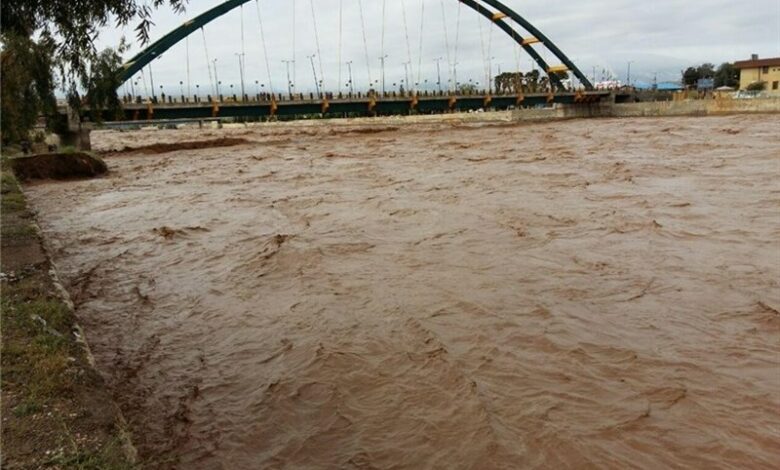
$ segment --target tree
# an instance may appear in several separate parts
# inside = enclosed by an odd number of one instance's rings
[[[762,81],[757,81],[759,82],[754,82],[748,85],[746,88],[747,91],[754,91],[758,92],[763,91],[766,89],[766,82]]]
[[[178,12],[182,12],[187,0],[96,0],[84,1],[62,0],[6,0],[0,12],[0,40],[2,44],[3,67],[1,123],[3,141],[7,143],[26,138],[39,114],[52,114],[54,89],[58,85],[66,90],[71,104],[78,107],[81,103],[80,85],[92,84],[87,90],[87,101],[104,102],[113,91],[102,91],[96,95],[97,84],[110,84],[106,79],[93,76],[89,69],[109,56],[100,57],[94,43],[99,29],[113,20],[118,27],[138,19],[136,30],[138,41],[148,42],[152,11],[166,4]]]
[[[699,70],[695,67],[689,67],[683,72],[682,77],[683,85],[688,86],[695,86],[701,77]]]
[[[2,142],[6,144],[21,141],[29,138],[29,131],[35,126],[40,113],[49,114],[56,110],[56,102],[53,91],[54,85],[52,74],[52,55],[55,47],[51,38],[42,37],[36,42],[24,37],[11,36],[5,41],[0,56],[0,74],[2,78],[0,89],[2,106],[1,115]]]
[[[726,86],[734,88],[738,87],[740,74],[739,70],[735,68],[733,64],[729,63],[722,63],[715,72],[715,88]]]
[[[716,73],[714,64],[709,63],[705,63],[696,67],[689,67],[683,72],[682,77],[683,85],[690,87],[695,87],[701,79],[714,78]]]
[[[498,93],[510,93],[508,92],[516,93],[521,89],[523,78],[522,72],[504,72],[494,77],[494,81],[495,91]]]
[[[701,79],[713,78],[715,74],[715,68],[714,64],[708,63],[704,63],[697,68],[698,73]]]
[[[541,73],[537,70],[533,70],[526,73],[524,77],[525,86],[527,92],[536,92],[543,89],[541,81]]]
[[[477,90],[475,85],[468,83],[463,83],[465,84],[461,84],[458,88],[458,94],[461,95],[471,95],[476,94]]]

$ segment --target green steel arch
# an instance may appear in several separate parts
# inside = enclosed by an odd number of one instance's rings
[[[548,76],[553,84],[560,87],[561,83],[555,71],[570,70],[580,81],[586,89],[593,89],[592,83],[555,44],[528,21],[513,10],[497,0],[457,0],[490,20],[522,47],[525,51]],[[124,64],[118,72],[122,82],[129,80],[133,75],[141,71],[144,67],[180,41],[207,24],[251,0],[228,0],[178,27],[141,51]],[[531,45],[537,43],[541,43],[560,60],[563,65],[558,67],[551,67]],[[524,37],[505,20],[509,18],[530,33],[533,37]],[[495,9],[489,9],[483,3]]]

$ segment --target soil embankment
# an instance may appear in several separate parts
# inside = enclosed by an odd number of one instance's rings
[[[52,267],[43,248],[30,211],[15,179],[3,163],[2,180],[0,283],[2,298],[2,468],[15,469],[51,468],[74,469],[78,468],[129,469],[132,451],[129,447],[117,408],[105,383],[90,363],[90,358],[72,310],[62,298],[52,273]]]
[[[778,168],[780,115],[703,118],[585,120],[533,125],[421,122],[382,133],[373,119],[370,132],[355,124],[276,125],[216,130],[95,132],[96,149],[120,149],[131,142],[166,143],[211,138],[247,138],[250,144],[149,154],[106,155],[112,170],[108,177],[90,181],[32,183],[28,190],[85,327],[98,364],[120,402],[143,458],[182,468],[775,468],[780,456],[780,284],[780,194]]]
[[[40,179],[57,179],[62,180],[80,178],[87,178],[101,175],[106,173],[108,169],[104,161],[100,158],[89,153],[81,152],[73,152],[71,153],[49,153],[15,157],[9,159],[9,164],[16,176],[23,180]]]

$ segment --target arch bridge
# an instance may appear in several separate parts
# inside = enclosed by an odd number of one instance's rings
[[[402,92],[382,93],[375,92],[346,94],[321,92],[307,94],[293,93],[283,94],[265,93],[249,96],[242,91],[242,96],[208,96],[205,100],[197,96],[161,96],[159,101],[152,90],[153,99],[146,102],[132,96],[125,98],[125,120],[224,117],[240,117],[313,114],[350,115],[402,114],[408,112],[432,113],[458,110],[505,109],[516,106],[533,106],[552,103],[572,104],[599,101],[610,93],[593,90],[593,84],[556,44],[524,17],[499,0],[456,0],[462,5],[485,18],[514,41],[532,60],[548,78],[549,89],[542,93],[525,93],[517,87],[511,92],[494,92],[491,84],[488,90],[471,90],[467,93],[406,90]],[[228,0],[186,22],[148,46],[125,63],[117,72],[124,83],[172,47],[209,23],[253,0]],[[584,89],[577,91],[566,91],[561,79],[570,73],[576,77]],[[560,63],[550,65],[534,47],[545,47]],[[449,8],[457,7],[456,1],[452,1]]]

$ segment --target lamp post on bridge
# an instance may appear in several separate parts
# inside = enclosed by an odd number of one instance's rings
[[[381,69],[381,78],[382,96],[386,95],[385,94],[385,59],[388,58],[388,55],[383,55],[385,56],[380,57]]]
[[[216,95],[215,99],[219,99],[220,93],[219,87],[219,83],[217,71],[217,58],[215,58],[214,60],[213,58],[213,63],[215,79],[215,89]]]
[[[151,86],[152,97],[152,101],[156,101],[156,93],[154,85],[153,74],[151,62],[149,64],[149,70]]]
[[[282,60],[283,64],[284,62],[286,66],[287,78],[288,90],[288,94],[291,98],[292,96],[292,82],[290,78],[290,64],[294,62],[293,60]]]
[[[349,80],[350,97],[353,95],[354,91],[353,79],[352,72],[352,61],[347,61],[346,64],[348,66]]]
[[[238,53],[234,54],[238,57],[239,63],[239,67],[241,86],[241,100],[243,103],[245,95],[245,90],[244,71],[243,58],[244,54],[242,53]]]
[[[316,56],[316,54],[311,54],[313,55],[307,56],[309,59],[311,64],[315,85],[315,86],[317,93],[317,97],[321,96],[320,95],[320,85],[317,77],[316,70],[314,63],[314,59]]]
[[[410,87],[409,84],[409,73],[408,71],[411,64],[411,62],[406,62],[402,65],[404,65],[405,73],[405,79],[404,83],[407,90],[407,92]]]
[[[441,83],[440,62],[444,58],[440,57],[433,60],[436,62],[437,72],[437,84],[439,93],[443,92],[442,91]]]

